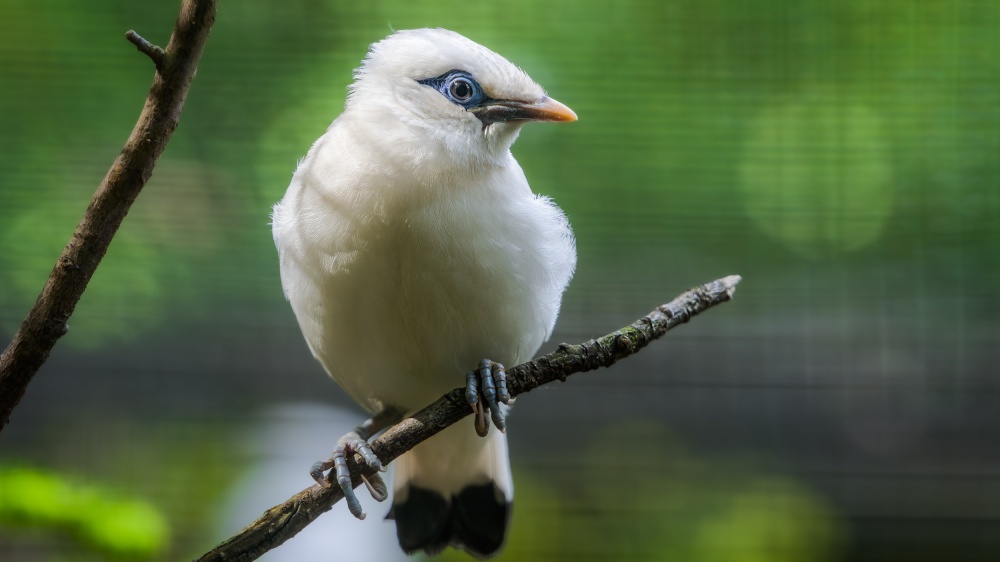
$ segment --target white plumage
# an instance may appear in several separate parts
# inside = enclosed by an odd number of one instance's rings
[[[393,407],[411,413],[465,382],[465,374],[485,357],[510,366],[529,360],[552,331],[563,294],[575,268],[575,243],[565,215],[548,199],[534,194],[509,149],[526,120],[573,120],[573,112],[553,101],[527,75],[504,58],[454,32],[438,29],[400,31],[373,45],[357,72],[344,111],[301,161],[284,198],[273,209],[273,235],[279,252],[282,285],[311,351],[337,383],[364,408],[374,414]],[[494,482],[508,502],[513,492],[504,434],[496,431],[481,439],[470,424],[460,422],[396,460],[396,505],[406,501],[410,485],[437,492],[448,502],[466,486]],[[422,82],[458,70],[468,74],[481,88],[485,102],[473,110],[452,100],[449,93]],[[508,119],[497,101],[511,100],[520,113]],[[492,553],[460,541],[458,545],[482,556]],[[432,552],[444,545],[417,545]]]

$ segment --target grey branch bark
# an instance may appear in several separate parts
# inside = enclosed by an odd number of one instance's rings
[[[686,292],[627,326],[599,338],[576,345],[561,344],[556,351],[507,370],[507,383],[512,397],[556,380],[564,381],[570,375],[608,366],[638,351],[673,328],[715,305],[730,300],[741,277],[733,275],[706,284]],[[338,486],[328,488],[315,485],[298,493],[283,503],[268,510],[254,522],[201,557],[196,562],[252,561],[288,540],[344,497]],[[471,413],[462,388],[457,388],[423,409],[388,429],[372,443],[372,449],[385,466],[416,445]],[[350,458],[349,463],[356,488],[361,484],[360,475],[374,472],[366,466],[362,469]]]
[[[0,431],[4,428],[30,382],[49,355],[56,342],[67,330],[67,322],[133,202],[151,175],[156,162],[176,128],[190,86],[216,14],[216,0],[184,0],[171,37],[165,50],[150,43],[131,30],[125,36],[153,61],[157,71],[138,121],[119,155],[98,187],[83,217],[55,265],[34,305],[11,342],[0,357]]]

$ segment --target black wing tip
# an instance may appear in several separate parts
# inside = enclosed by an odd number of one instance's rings
[[[493,481],[483,484],[468,486],[449,499],[437,492],[411,485],[404,501],[393,506],[390,516],[396,520],[397,535],[401,548],[408,554],[422,551],[431,556],[438,554],[448,545],[464,550],[479,559],[485,559],[496,555],[505,544],[512,510],[512,505]]]

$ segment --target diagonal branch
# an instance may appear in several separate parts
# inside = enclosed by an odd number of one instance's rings
[[[669,303],[660,306],[630,325],[594,340],[575,345],[561,344],[556,351],[507,370],[507,384],[512,397],[556,380],[564,381],[569,375],[608,366],[638,351],[673,328],[715,305],[730,300],[741,277],[733,275],[720,279],[685,292]],[[235,535],[199,558],[196,562],[252,561],[288,540],[344,497],[339,487],[327,488],[315,485],[298,493],[283,503],[268,510],[259,518]],[[372,450],[385,465],[426,439],[471,413],[464,395],[464,389],[455,389],[428,406],[390,428],[372,443]],[[361,485],[360,474],[374,472],[349,461],[355,486]]]
[[[0,357],[0,431],[5,426],[31,380],[48,357],[57,340],[67,332],[67,322],[133,202],[151,175],[155,164],[177,126],[182,109],[216,14],[216,0],[184,0],[166,50],[151,44],[133,31],[126,34],[127,39],[155,62],[157,72],[138,121],[119,155],[100,184],[83,217],[55,265],[34,305],[11,342]]]

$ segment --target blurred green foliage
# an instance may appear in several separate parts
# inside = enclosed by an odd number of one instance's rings
[[[124,497],[108,488],[92,483],[85,483],[49,471],[22,466],[0,466],[0,528],[5,527],[10,531],[24,528],[59,529],[68,533],[92,549],[113,557],[130,558],[149,558],[163,551],[169,542],[170,529],[162,513],[148,502]]]

